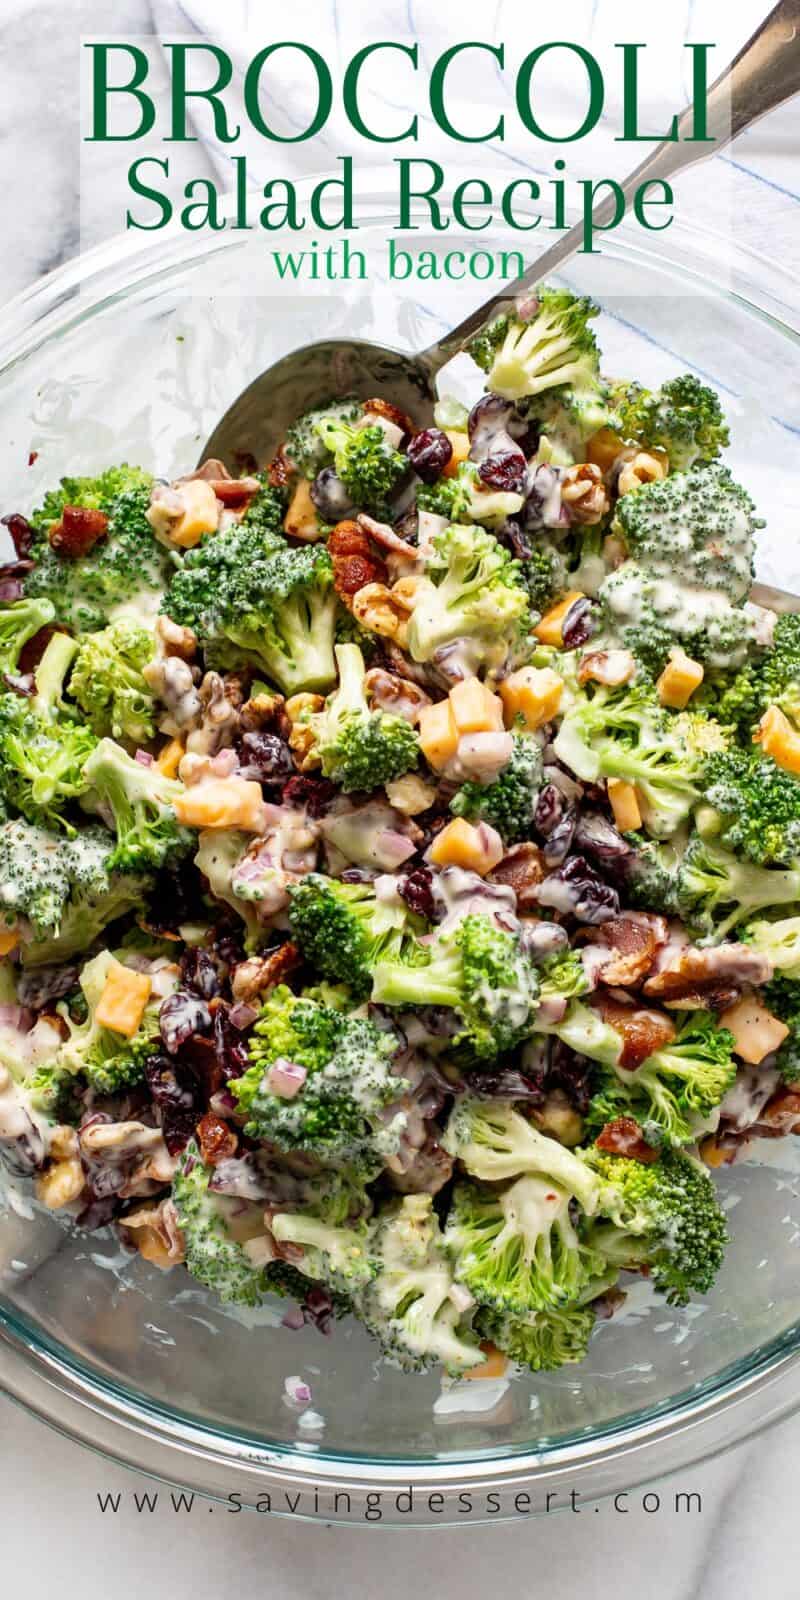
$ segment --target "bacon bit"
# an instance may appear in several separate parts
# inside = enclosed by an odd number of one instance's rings
[[[662,999],[664,1006],[685,1009],[709,1009],[716,1012],[724,1010],[738,999],[742,984],[757,986],[767,981],[771,973],[771,965],[765,958],[743,946],[730,942],[711,948],[684,947],[677,953],[678,961],[657,971],[643,985],[644,994]]]
[[[28,458],[28,466],[32,467],[38,459],[40,453],[36,450],[30,450]]]
[[[408,415],[391,403],[383,399],[377,398],[364,401],[362,409],[364,414],[370,414],[384,417],[388,421],[400,428],[404,435],[404,443],[418,431],[415,425]]]
[[[60,521],[51,528],[48,538],[52,548],[70,559],[77,559],[87,554],[108,533],[109,517],[99,510],[81,507],[65,506]]]
[[[597,975],[605,984],[616,987],[636,987],[651,969],[656,952],[666,941],[668,934],[665,918],[647,913],[624,913],[590,930],[579,930],[590,945],[608,947],[609,958],[597,966]]]
[[[487,881],[512,887],[517,897],[517,907],[520,912],[532,912],[538,909],[534,891],[542,881],[545,874],[542,852],[534,843],[526,841],[514,846],[506,853],[497,865],[487,876]]]
[[[385,584],[388,576],[383,562],[358,555],[333,558],[333,578],[335,590],[346,604],[362,589],[373,583]]]
[[[633,1117],[624,1116],[615,1119],[605,1125],[596,1141],[597,1148],[608,1153],[645,1164],[653,1164],[659,1160],[658,1151],[648,1144],[638,1123]]]
[[[285,449],[285,445],[281,445],[276,455],[269,464],[267,470],[267,476],[270,485],[275,488],[284,488],[289,486],[297,471]]]
[[[621,1035],[623,1046],[619,1064],[624,1070],[633,1071],[649,1056],[669,1043],[676,1036],[676,1030],[671,1019],[662,1011],[632,1006],[601,992],[598,997],[598,1004],[603,1020]]]
[[[227,508],[244,511],[259,490],[260,486],[256,479],[209,479],[210,485],[219,501]]]
[[[355,521],[347,519],[336,524],[328,537],[328,549],[331,557],[358,554],[366,556],[371,556],[371,546],[365,530]]]
[[[202,1159],[206,1165],[215,1166],[224,1160],[234,1156],[238,1147],[238,1136],[231,1127],[220,1117],[208,1111],[197,1125],[196,1134]]]
[[[280,984],[289,973],[301,964],[302,959],[298,947],[288,940],[275,951],[265,956],[252,957],[237,966],[231,983],[235,1000],[250,1002],[257,1001],[265,994]]]

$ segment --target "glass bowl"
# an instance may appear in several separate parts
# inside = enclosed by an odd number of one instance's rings
[[[761,1146],[756,1160],[722,1172],[719,1182],[734,1237],[714,1294],[682,1311],[669,1310],[635,1279],[624,1311],[594,1335],[586,1363],[550,1374],[447,1385],[436,1375],[406,1377],[377,1361],[373,1344],[356,1324],[339,1324],[330,1338],[282,1327],[279,1302],[252,1313],[221,1308],[180,1270],[164,1276],[105,1233],[83,1236],[8,1185],[0,1225],[0,1382],[8,1393],[61,1430],[138,1469],[245,1505],[268,1496],[271,1510],[384,1525],[493,1519],[520,1511],[567,1503],[570,1491],[595,1498],[687,1465],[784,1414],[800,1400],[800,1213],[796,1146],[788,1140]],[[429,280],[388,284],[382,265],[390,218],[388,181],[379,174],[362,204],[370,218],[354,241],[373,257],[370,281],[276,284],[268,263],[273,240],[230,231],[206,240],[178,234],[116,240],[46,278],[0,313],[0,407],[7,452],[3,511],[28,509],[57,477],[126,458],[170,475],[191,466],[219,416],[245,384],[286,351],[317,338],[351,333],[418,350],[475,306],[483,285]],[[734,251],[731,241],[676,225],[651,249],[620,230],[599,256],[572,261],[564,280],[599,299],[606,370],[654,381],[689,366],[718,388],[732,420],[732,469],[749,486],[768,524],[757,568],[761,581],[800,593],[800,555],[791,540],[800,515],[798,354],[789,283],[768,260]],[[305,1408],[289,1402],[283,1381],[290,1374],[307,1380],[313,1397]],[[421,227],[401,243],[416,252],[444,246]],[[509,243],[481,235],[482,250]]]

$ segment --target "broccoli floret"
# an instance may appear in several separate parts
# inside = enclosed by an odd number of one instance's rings
[[[470,342],[467,348],[470,356],[484,372],[488,372],[499,349],[505,340],[511,320],[510,314],[503,313],[484,326]]]
[[[619,418],[618,429],[623,439],[666,452],[671,471],[686,472],[697,464],[712,462],[729,443],[730,435],[717,394],[692,374],[683,374],[663,384],[658,391],[652,392],[635,383],[614,392],[613,401]]]
[[[303,1213],[281,1213],[272,1218],[271,1228],[277,1241],[301,1248],[303,1253],[296,1265],[301,1274],[326,1285],[337,1295],[352,1301],[358,1291],[370,1282],[376,1271],[376,1265],[369,1252],[369,1231],[366,1217],[343,1225]]]
[[[800,857],[800,782],[791,774],[755,751],[737,748],[711,756],[704,770],[702,785],[705,800],[719,815],[719,839],[725,847],[758,864],[793,865]]]
[[[533,737],[518,734],[514,736],[512,758],[495,781],[487,785],[470,780],[459,789],[450,804],[452,814],[474,821],[482,820],[498,830],[506,845],[530,838],[535,807],[542,780],[542,759],[540,746]]]
[[[779,616],[775,624],[771,647],[759,652],[743,666],[721,694],[717,694],[714,713],[722,723],[733,725],[748,743],[754,727],[769,705],[777,705],[795,725],[800,725],[800,613],[788,613]]]
[[[216,1170],[203,1164],[197,1143],[192,1139],[181,1154],[173,1183],[172,1196],[177,1214],[177,1220],[185,1241],[185,1262],[189,1273],[226,1303],[236,1303],[252,1307],[259,1305],[267,1286],[263,1262],[256,1251],[250,1256],[247,1246],[265,1235],[263,1206],[215,1193],[210,1186]]]
[[[376,1269],[373,1279],[358,1295],[355,1307],[366,1326],[378,1340],[386,1357],[406,1371],[418,1371],[440,1364],[454,1376],[475,1366],[481,1359],[478,1341],[470,1326],[470,1314],[463,1309],[463,1293],[455,1282],[430,1194],[412,1194],[380,1213],[370,1231],[369,1251]]]
[[[389,515],[389,503],[409,469],[406,457],[390,445],[382,427],[377,424],[355,425],[326,414],[314,424],[325,450],[333,456],[336,474],[344,485],[353,504],[377,518],[384,519]]]
[[[354,424],[364,412],[360,401],[352,399],[347,399],[305,413],[298,418],[288,430],[285,443],[286,452],[303,477],[313,479],[328,459],[330,453],[321,435],[320,424],[328,421]]]
[[[347,984],[357,998],[367,996],[372,986],[374,966],[387,953],[401,958],[409,937],[425,931],[424,921],[412,914],[398,893],[376,895],[374,884],[340,882],[315,873],[309,875],[299,884],[290,886],[290,927],[292,935],[309,963],[328,978]]]
[[[132,619],[121,617],[106,628],[82,638],[69,681],[69,691],[85,713],[92,729],[97,736],[110,735],[117,739],[125,739],[136,745],[144,745],[155,736],[155,699],[142,672],[155,653],[154,634]]]
[[[668,837],[685,821],[698,795],[697,780],[702,766],[705,741],[717,733],[716,727],[691,716],[671,716],[660,705],[650,685],[636,683],[619,689],[579,693],[572,697],[553,745],[557,756],[584,782],[596,783],[602,779],[620,779],[635,785],[646,830],[658,837]]]
[[[53,635],[35,672],[36,693],[31,699],[11,693],[0,696],[0,789],[9,803],[31,821],[75,832],[64,812],[64,807],[88,789],[83,766],[95,747],[94,735],[83,725],[67,719],[62,696],[64,681],[78,646],[75,640],[60,632]]]
[[[554,1370],[564,1365],[581,1362],[586,1356],[590,1337],[595,1324],[595,1314],[591,1307],[579,1306],[551,1307],[545,1311],[539,1311],[522,1320],[481,1308],[476,1320],[476,1327],[482,1339],[489,1340],[514,1361],[536,1372]]]
[[[628,560],[609,574],[598,589],[606,630],[639,658],[648,674],[658,675],[670,650],[678,643],[692,659],[698,660],[715,672],[730,671],[742,665],[755,641],[756,619],[719,589],[710,589],[698,582],[693,585],[681,579],[679,570],[661,572],[646,563]],[[636,498],[639,492],[623,498]]]
[[[718,941],[725,938],[733,928],[764,908],[800,902],[800,866],[782,870],[759,867],[748,861],[741,861],[715,840],[697,833],[691,838],[679,864],[677,886],[679,912],[695,933]]]
[[[762,996],[767,1006],[789,1029],[788,1035],[772,1058],[785,1083],[794,1084],[800,1082],[800,982],[778,973],[762,990]]]
[[[261,487],[249,503],[240,521],[240,527],[261,535],[265,544],[278,544],[283,542],[283,528],[287,497],[286,491],[272,486],[265,474],[256,474]]]
[[[632,653],[643,670],[651,679],[656,679],[663,670],[671,651],[675,648],[676,636],[670,629],[658,620],[654,614],[649,614],[644,620],[634,625],[622,627],[619,634],[620,643]]]
[[[338,783],[345,792],[375,789],[403,775],[418,764],[419,746],[416,733],[406,718],[386,711],[370,711],[364,687],[365,671],[363,657],[357,644],[335,645],[335,654],[339,677],[338,687],[328,698],[322,712],[308,714],[306,721],[313,732],[323,774]]]
[[[150,885],[148,878],[110,871],[113,839],[103,827],[88,827],[69,840],[16,819],[0,826],[0,916],[7,927],[16,927],[21,935],[23,960],[27,966],[62,962],[90,946],[106,926],[140,904]]]
[[[285,986],[279,986],[263,1005],[249,1043],[250,1066],[244,1076],[229,1085],[251,1136],[265,1138],[285,1148],[310,1151],[330,1161],[377,1167],[396,1150],[405,1119],[401,1111],[391,1118],[385,1110],[408,1090],[407,1080],[393,1074],[391,1066],[399,1041],[359,1015],[342,1013],[304,997],[298,998]],[[292,1099],[274,1091],[271,1070],[288,1063],[306,1073]]]
[[[39,1065],[25,1080],[25,1095],[32,1108],[44,1114],[53,1124],[66,1124],[77,1126],[84,1111],[79,1086],[71,1073],[57,1063],[49,1062]]]
[[[115,830],[117,842],[108,866],[130,872],[158,868],[191,848],[195,836],[177,822],[174,803],[185,790],[181,782],[165,777],[156,764],[146,765],[138,762],[111,739],[105,738],[99,742],[83,769],[91,792],[84,798]]]
[[[537,1018],[536,1032],[559,1039],[572,1051],[587,1059],[608,1067],[615,1064],[621,1054],[622,1042],[616,1030],[604,1021],[600,1012],[576,999],[571,999],[560,1022],[546,1024]],[[546,987],[543,983],[542,998],[546,996]],[[554,988],[549,992],[558,993],[558,989]]]
[[[400,959],[379,959],[374,966],[372,1001],[391,1006],[431,1005],[452,1008],[460,1017],[461,1029],[452,1042],[480,1058],[490,1059],[518,1045],[533,1030],[539,986],[537,970],[517,935],[500,929],[490,915],[472,914],[463,918],[455,929],[416,947],[413,966],[405,950]]]
[[[145,1075],[145,1063],[159,1048],[159,1022],[160,999],[146,1006],[138,1031],[128,1038],[99,1023],[96,1014],[109,973],[116,964],[116,958],[108,951],[104,951],[84,966],[80,976],[80,986],[87,1007],[85,1019],[75,1025],[67,1008],[63,1005],[58,1008],[69,1027],[69,1036],[61,1046],[58,1057],[58,1066],[74,1076],[82,1075],[98,1094],[113,1094],[142,1082]]]
[[[594,1220],[586,1231],[586,1241],[608,1261],[621,1268],[649,1267],[656,1288],[673,1305],[686,1305],[692,1294],[705,1294],[711,1288],[722,1263],[729,1236],[725,1218],[717,1200],[712,1180],[699,1164],[679,1151],[664,1149],[658,1162],[646,1164],[591,1148],[585,1156],[605,1185],[602,1207],[607,1216]]]
[[[736,1063],[733,1056],[734,1040],[728,1029],[720,1028],[711,1012],[693,1011],[678,1019],[678,1031],[675,1038],[631,1071],[618,1064],[606,1073],[589,1108],[589,1123],[595,1127],[627,1113],[637,1120],[649,1142],[687,1143],[695,1139],[701,1126],[719,1104],[736,1076]]]
[[[224,668],[250,663],[273,680],[287,694],[328,688],[335,678],[333,648],[338,603],[332,585],[332,563],[325,547],[311,545],[290,550],[275,532],[245,522],[208,538],[186,555],[164,598],[163,608],[174,621],[194,629],[209,662]]]
[[[431,485],[420,485],[416,494],[417,509],[444,516],[454,523],[472,524],[479,523],[494,529],[501,527],[507,519],[520,511],[524,504],[524,494],[517,492],[490,489],[481,479],[478,468],[472,461],[462,461],[452,476],[443,478]]]
[[[619,421],[609,386],[602,381],[594,365],[588,365],[579,375],[574,385],[544,392],[524,402],[521,407],[526,417],[538,430],[540,437],[536,461],[550,460],[554,465],[567,465],[585,460],[587,440],[601,430],[616,430]]]
[[[468,347],[472,356],[488,373],[487,389],[513,401],[564,385],[577,390],[592,385],[597,376],[599,363],[597,345],[588,321],[598,314],[598,309],[588,298],[578,298],[568,291],[541,287],[537,302],[526,322],[510,317],[503,328],[496,322],[492,331],[486,330]]]
[[[614,528],[634,560],[642,562],[653,576],[680,576],[683,582],[718,592],[736,605],[746,599],[753,577],[754,531],[765,524],[753,514],[755,509],[748,492],[733,480],[728,468],[716,463],[647,483],[635,492],[618,498]]]
[[[530,1175],[546,1177],[573,1196],[586,1215],[592,1215],[598,1207],[601,1189],[600,1181],[580,1157],[537,1129],[506,1101],[489,1101],[464,1095],[456,1101],[441,1142],[446,1151],[459,1160],[467,1173],[485,1183],[499,1183]]]
[[[437,658],[447,646],[458,642],[465,669],[475,672],[481,667],[499,666],[527,631],[530,619],[527,592],[520,574],[520,566],[488,531],[467,525],[453,525],[435,535],[425,568],[426,582],[420,592],[408,624],[408,650],[415,661],[422,662]]]
[[[632,848],[631,855],[619,862],[619,869],[622,875],[626,903],[635,908],[674,915],[679,913],[678,895],[679,854],[672,845],[648,839],[639,833],[629,832],[625,838]]]
[[[5,606],[0,606],[0,674],[14,675],[18,669],[19,660],[23,647],[39,630],[52,622],[56,614],[52,601],[45,598],[37,599],[27,598]]]
[[[531,1313],[575,1301],[583,1289],[603,1268],[602,1256],[584,1245],[577,1231],[572,1192],[545,1175],[527,1174],[503,1190],[465,1182],[456,1185],[444,1235],[457,1281],[462,1282],[478,1302],[500,1313],[523,1318]]]
[[[144,591],[150,591],[155,605],[173,567],[173,555],[157,542],[146,516],[153,479],[138,469],[124,467],[111,469],[97,479],[64,479],[61,489],[47,496],[34,520],[43,533],[30,552],[36,564],[24,581],[27,597],[44,597],[52,601],[60,621],[80,633],[102,629],[123,606],[135,599],[140,603]],[[59,554],[50,544],[47,535],[50,526],[59,520],[65,505],[84,506],[102,510],[109,518],[108,530],[86,555],[75,558]]]
[[[520,563],[520,577],[526,588],[532,610],[540,615],[547,611],[563,591],[565,584],[564,562],[554,548],[540,540],[529,555],[522,557]]]
[[[800,982],[800,915],[773,921],[758,918],[739,930],[739,938],[757,952],[767,957],[775,971],[784,978]]]

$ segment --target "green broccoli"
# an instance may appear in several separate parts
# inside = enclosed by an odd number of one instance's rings
[[[17,819],[0,825],[0,918],[7,928],[18,928],[22,938],[22,954],[26,965],[60,962],[89,947],[108,924],[140,904],[149,885],[147,878],[110,871],[114,840],[103,827],[88,827],[69,840]]]
[[[64,479],[59,490],[49,493],[33,518],[41,534],[30,553],[36,565],[25,577],[25,596],[52,600],[60,621],[79,633],[102,629],[122,608],[135,600],[139,606],[148,591],[154,608],[175,562],[172,554],[157,542],[147,518],[153,479],[139,469],[124,467],[110,469],[95,479]],[[106,533],[87,554],[74,559],[53,549],[47,535],[67,505],[103,510],[110,520]]]
[[[714,713],[722,723],[733,725],[749,744],[753,729],[769,705],[777,705],[796,726],[800,725],[800,613],[786,613],[777,618],[770,647],[755,654],[716,698]]]
[[[408,469],[407,458],[389,444],[385,432],[379,424],[355,425],[329,415],[324,415],[313,425],[325,448],[333,457],[336,474],[344,485],[354,506],[380,519],[389,517],[389,505]]]
[[[765,524],[754,515],[754,505],[747,491],[734,481],[728,468],[716,463],[647,483],[635,492],[619,497],[613,529],[622,539],[631,558],[642,563],[652,576],[679,577],[683,583],[718,592],[736,606],[746,599],[753,579],[754,531]]]
[[[384,711],[370,711],[364,687],[365,671],[363,657],[357,644],[345,643],[334,646],[339,678],[338,686],[328,698],[322,712],[308,714],[306,720],[314,734],[315,748],[320,757],[323,774],[337,782],[344,791],[373,790],[403,775],[418,764],[419,748],[417,735],[406,718]]]
[[[507,519],[521,510],[524,504],[524,494],[513,491],[493,490],[482,482],[477,465],[471,461],[462,461],[452,476],[443,478],[429,486],[421,485],[417,491],[416,502],[418,509],[445,516],[454,523],[481,524],[491,528],[500,528]]]
[[[719,839],[726,848],[760,865],[771,864],[791,866],[800,859],[800,783],[797,778],[754,750],[736,748],[710,756],[704,771],[702,785],[705,800],[719,815]]]
[[[154,634],[131,618],[121,617],[106,628],[82,638],[69,681],[69,691],[86,715],[92,729],[99,737],[108,734],[138,746],[152,740],[155,734],[155,698],[142,671],[155,654]]]
[[[800,983],[780,973],[766,984],[762,991],[763,1000],[768,1007],[788,1028],[789,1032],[772,1059],[786,1084],[800,1083]]]
[[[542,784],[542,762],[541,747],[531,735],[514,734],[512,758],[493,783],[481,784],[472,780],[462,785],[450,803],[451,813],[473,822],[481,819],[497,830],[507,846],[530,838],[536,801]]]
[[[332,563],[325,547],[311,545],[291,549],[273,532],[244,522],[204,540],[185,557],[164,598],[163,609],[176,623],[193,628],[210,664],[225,668],[251,663],[289,695],[304,690],[325,690],[335,679],[333,648],[337,615],[337,598],[332,586]]]
[[[156,764],[146,765],[138,762],[111,739],[104,738],[97,745],[83,769],[89,790],[83,802],[97,811],[115,830],[117,842],[108,866],[132,872],[160,867],[191,848],[195,837],[191,831],[179,825],[173,804],[185,790],[181,782],[165,777]]]
[[[82,1085],[78,1084],[71,1073],[55,1062],[48,1062],[39,1065],[25,1080],[24,1085],[26,1099],[32,1108],[46,1116],[51,1123],[59,1125],[67,1124],[75,1126],[80,1122],[84,1109],[81,1094]]]
[[[386,1110],[408,1090],[407,1080],[393,1074],[391,1066],[399,1041],[359,1015],[344,1013],[304,997],[297,998],[286,986],[279,986],[263,1004],[249,1043],[250,1066],[244,1076],[229,1083],[249,1135],[270,1140],[284,1148],[310,1151],[333,1163],[345,1161],[375,1171],[397,1148],[405,1120],[402,1112],[390,1118]],[[299,1078],[299,1088],[290,1098],[274,1086],[278,1068],[292,1068]]]
[[[692,374],[683,374],[663,384],[659,390],[652,392],[635,383],[616,389],[613,394],[613,402],[618,415],[618,431],[626,441],[638,443],[646,448],[664,451],[668,457],[671,471],[686,472],[697,464],[712,462],[729,443],[730,435],[717,394]]]
[[[754,920],[739,930],[740,939],[755,951],[768,959],[777,974],[788,980],[800,981],[800,914],[779,920]]]
[[[26,643],[41,629],[53,622],[56,612],[51,600],[44,598],[39,599],[27,598],[8,605],[0,605],[0,673],[12,676],[17,673],[21,654]]]
[[[626,903],[633,908],[660,912],[669,915],[678,915],[678,883],[680,852],[671,844],[649,839],[636,832],[628,832],[625,838],[631,847],[631,855],[620,860],[619,867],[622,878]]]
[[[686,1305],[692,1294],[705,1294],[712,1286],[724,1257],[729,1232],[711,1180],[699,1164],[680,1151],[664,1149],[657,1162],[645,1164],[620,1156],[610,1155],[593,1147],[584,1154],[605,1185],[602,1206],[605,1216],[595,1218],[584,1232],[584,1241],[610,1263],[624,1269],[649,1268],[656,1288],[673,1305]]]
[[[513,401],[551,389],[566,386],[575,389],[592,386],[597,377],[599,362],[597,344],[588,321],[598,314],[598,309],[588,298],[578,298],[568,291],[542,287],[538,291],[537,302],[526,322],[514,317],[483,331],[469,347],[469,353],[488,374],[487,390]]]
[[[580,1156],[542,1133],[508,1102],[479,1099],[465,1095],[456,1100],[441,1143],[446,1151],[460,1161],[467,1173],[485,1183],[495,1184],[530,1175],[545,1177],[574,1197],[583,1212],[589,1217],[597,1210],[601,1196],[601,1182]]]
[[[488,372],[507,335],[511,321],[510,313],[501,313],[479,331],[470,342],[467,348],[470,356],[484,372]]]
[[[297,1212],[280,1212],[272,1218],[271,1229],[278,1243],[302,1250],[302,1257],[295,1262],[301,1274],[324,1284],[335,1294],[350,1300],[374,1277],[376,1266],[369,1253],[369,1229],[366,1217],[338,1225],[324,1218]]]
[[[380,1212],[370,1231],[369,1251],[376,1269],[373,1279],[357,1296],[356,1309],[370,1332],[377,1338],[386,1357],[406,1371],[421,1371],[439,1363],[454,1377],[480,1363],[481,1355],[477,1337],[470,1327],[470,1312],[464,1310],[463,1291],[455,1282],[430,1194],[411,1194]]]
[[[425,923],[412,913],[398,894],[377,898],[374,884],[346,883],[315,873],[306,876],[301,883],[290,886],[290,927],[292,936],[311,965],[327,977],[346,984],[358,998],[370,993],[374,966],[387,953],[402,958],[409,937],[425,932]]]
[[[426,583],[422,588],[408,623],[408,648],[413,660],[420,662],[443,658],[447,647],[457,644],[465,672],[501,665],[515,645],[525,637],[530,620],[527,592],[522,579],[520,565],[487,530],[465,525],[453,525],[435,535],[425,566]]]
[[[601,1254],[584,1244],[575,1225],[573,1194],[550,1177],[529,1172],[503,1188],[463,1182],[456,1185],[444,1236],[457,1281],[463,1283],[477,1301],[498,1313],[522,1319],[534,1312],[574,1302],[589,1283],[602,1271],[604,1264]]]
[[[564,1365],[581,1362],[586,1356],[590,1337],[595,1325],[595,1313],[590,1306],[577,1305],[552,1307],[535,1313],[523,1320],[482,1308],[476,1319],[476,1327],[482,1339],[489,1340],[513,1361],[536,1372],[555,1370]]]
[[[540,615],[544,614],[553,604],[566,587],[564,562],[558,551],[541,537],[529,556],[522,557],[520,561],[520,577],[526,588],[532,610]]]
[[[589,1124],[595,1128],[622,1115],[630,1115],[639,1123],[648,1142],[682,1144],[694,1141],[703,1124],[719,1104],[736,1076],[733,1035],[719,1026],[711,1012],[694,1011],[677,1017],[678,1032],[673,1040],[648,1057],[632,1071],[619,1065],[606,1069],[589,1109]]]
[[[383,1005],[405,1007],[428,1005],[452,1008],[460,1018],[460,1030],[452,1042],[480,1059],[491,1059],[513,1048],[534,1030],[539,985],[537,971],[516,933],[501,931],[490,915],[472,914],[463,917],[454,931],[439,933],[425,945],[417,945],[412,961],[407,949],[398,958],[379,957],[374,966],[372,1000]]]
[[[239,526],[262,537],[265,546],[273,544],[279,547],[283,542],[283,529],[287,498],[286,491],[272,486],[265,474],[256,474],[260,488],[249,503],[240,520]]]
[[[302,414],[288,429],[284,448],[300,474],[307,479],[314,479],[329,458],[330,453],[321,435],[320,424],[328,421],[355,424],[363,413],[362,403],[354,399],[346,399]]]
[[[160,998],[148,1004],[137,1032],[128,1038],[97,1022],[96,1013],[110,972],[117,960],[107,949],[85,964],[80,975],[80,986],[87,1008],[85,1019],[75,1024],[66,1006],[61,1005],[58,1010],[69,1026],[69,1035],[58,1052],[58,1068],[75,1076],[82,1076],[99,1095],[113,1094],[141,1083],[145,1076],[145,1062],[160,1048],[159,1021]]]
[[[191,1139],[181,1154],[173,1183],[172,1196],[185,1245],[185,1263],[190,1274],[206,1287],[214,1291],[224,1303],[235,1303],[253,1307],[259,1304],[268,1286],[263,1257],[256,1247],[266,1236],[263,1205],[215,1193],[210,1186],[216,1169],[204,1165],[196,1141]]]
[[[63,809],[68,803],[84,794],[88,786],[84,773],[85,762],[95,748],[94,734],[82,724],[70,720],[63,701],[63,684],[77,649],[77,642],[60,631],[52,636],[34,675],[36,691],[31,699],[12,693],[0,695],[0,790],[8,802],[32,822],[61,827],[68,833],[75,832]]]
[[[671,649],[679,644],[693,660],[701,661],[711,673],[728,672],[740,667],[755,644],[756,620],[741,606],[733,603],[724,592],[683,581],[679,571],[658,571],[646,563],[628,560],[611,572],[600,585],[598,596],[605,628],[616,641],[633,652],[651,677],[659,674]],[[642,490],[623,498],[635,499]]]
[[[800,865],[782,870],[759,867],[748,861],[741,861],[713,838],[696,833],[691,837],[679,863],[677,879],[677,903],[681,915],[689,927],[699,935],[719,941],[727,937],[731,930],[763,909],[800,903]]]

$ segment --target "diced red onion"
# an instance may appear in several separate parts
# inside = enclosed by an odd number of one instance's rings
[[[242,1001],[233,1004],[230,1008],[229,1019],[234,1028],[243,1031],[253,1023],[258,1015],[258,1009]]]
[[[154,759],[152,755],[138,748],[135,754],[135,759],[137,763],[145,767],[149,767],[153,765]]]
[[[304,1085],[307,1075],[307,1068],[284,1058],[278,1058],[271,1065],[266,1076],[266,1086],[270,1092],[281,1098],[290,1099],[294,1098]]]
[[[312,1398],[312,1391],[310,1385],[297,1375],[291,1375],[284,1380],[284,1388],[287,1398],[293,1403],[305,1406],[309,1404]]]

